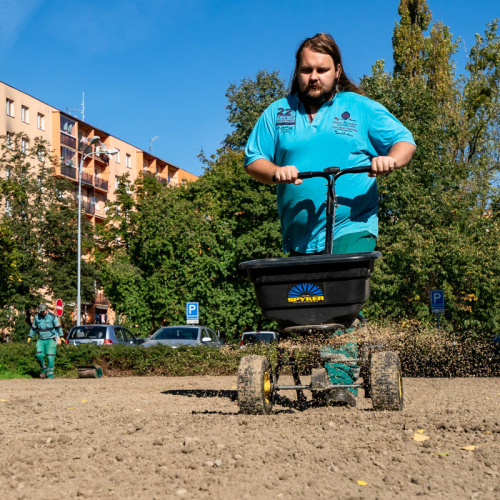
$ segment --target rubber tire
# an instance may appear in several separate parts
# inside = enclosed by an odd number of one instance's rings
[[[403,385],[400,360],[396,352],[389,351],[381,351],[372,353],[370,367],[370,383],[373,408],[376,410],[387,411],[401,411],[403,408]]]
[[[78,378],[101,378],[103,374],[103,371],[101,367],[97,365],[93,365],[93,366],[82,367],[78,367]]]
[[[240,412],[244,414],[263,415],[267,415],[271,413],[273,405],[272,374],[270,364],[267,358],[263,356],[251,355],[242,358],[239,365],[238,372],[237,388],[238,394],[238,401]],[[265,392],[265,380],[268,376],[271,384],[271,391]]]

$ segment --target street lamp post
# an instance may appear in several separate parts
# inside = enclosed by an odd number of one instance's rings
[[[94,155],[98,155],[102,153],[105,153],[109,155],[114,155],[118,153],[119,149],[113,149],[105,151],[93,151],[86,153],[86,151],[94,145],[100,142],[100,136],[95,136],[91,138],[89,143],[82,152],[82,156],[79,164],[78,183],[78,228],[77,251],[77,322],[77,326],[81,326],[81,203],[82,195],[81,197],[82,175],[84,162],[87,157]]]

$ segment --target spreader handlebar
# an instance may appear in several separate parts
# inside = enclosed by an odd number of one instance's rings
[[[327,168],[322,171],[317,171],[301,172],[297,175],[299,179],[304,179],[318,177],[322,177],[328,179],[332,176],[335,180],[342,175],[348,174],[367,173],[371,172],[371,165],[366,166],[354,167],[342,170],[338,167],[331,167]]]
[[[305,179],[321,177],[325,178],[327,180],[333,178],[333,182],[342,175],[348,174],[369,173],[371,170],[371,165],[366,166],[354,167],[342,170],[338,167],[331,167],[327,168],[322,171],[318,171],[298,172],[298,179]],[[271,181],[276,182],[276,178],[274,174]]]

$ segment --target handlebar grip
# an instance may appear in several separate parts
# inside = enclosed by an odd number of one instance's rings
[[[371,165],[366,165],[368,166],[353,167],[345,170],[349,171],[346,173],[369,173],[371,170]]]

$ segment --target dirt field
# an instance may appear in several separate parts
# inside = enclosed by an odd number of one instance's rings
[[[0,386],[1,445],[0,452],[0,490],[4,499],[111,498],[213,498],[220,499],[385,498],[500,498],[500,385],[498,379],[405,379],[405,410],[397,413],[371,411],[371,401],[359,397],[357,409],[327,407],[296,410],[294,392],[283,392],[272,416],[246,416],[238,413],[235,377],[143,378],[125,378],[28,380],[1,381]]]

